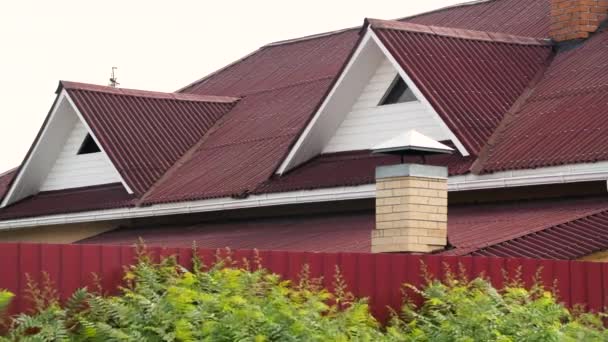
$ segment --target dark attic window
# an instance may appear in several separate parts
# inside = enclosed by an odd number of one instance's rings
[[[100,148],[98,146],[90,134],[87,134],[81,146],[78,151],[77,155],[89,154],[94,153],[101,152]]]
[[[392,83],[380,101],[379,106],[400,103],[416,101],[417,99],[410,88],[407,85],[403,79],[398,75]]]

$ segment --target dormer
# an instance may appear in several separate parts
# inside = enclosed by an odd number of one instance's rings
[[[415,130],[437,141],[450,141],[464,157],[469,154],[464,146],[448,127],[411,78],[393,57],[372,29],[368,26],[363,30],[359,44],[322,104],[309,124],[278,170],[279,175],[319,154],[359,150],[369,150],[380,143],[411,130]]]
[[[128,193],[132,192],[113,164],[89,126],[70,98],[69,94],[65,90],[61,90],[35,142],[19,170],[13,183],[2,202],[2,207],[18,201],[24,198],[42,191],[52,191],[115,183],[122,183]]]
[[[432,139],[454,146],[460,156],[478,155],[509,109],[538,73],[542,71],[551,55],[551,43],[546,40],[469,30],[430,26],[394,21],[367,19],[360,33],[360,39],[348,60],[314,115],[277,170],[277,174],[282,174],[320,154],[359,150],[369,150],[379,143],[393,138],[410,130],[414,130]]]

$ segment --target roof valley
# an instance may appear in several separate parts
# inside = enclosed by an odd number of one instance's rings
[[[475,174],[481,174],[484,168],[485,163],[493,152],[493,147],[499,142],[502,132],[507,129],[510,124],[515,120],[517,114],[528,101],[532,99],[536,87],[543,78],[550,67],[556,55],[554,50],[549,56],[543,68],[540,69],[508,111],[505,114],[500,122],[479,153],[477,158],[471,166],[470,171]]]

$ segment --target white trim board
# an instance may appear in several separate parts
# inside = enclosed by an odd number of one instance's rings
[[[250,196],[244,199],[223,198],[154,205],[149,207],[139,207],[101,210],[78,213],[52,215],[29,218],[0,221],[0,230],[6,230],[60,224],[113,220],[205,212],[295,204],[375,198],[376,190],[375,183],[366,185],[275,193]],[[608,177],[608,162],[577,164],[526,170],[507,171],[486,175],[465,175],[448,177],[448,191],[453,192],[458,191],[513,187],[550,184],[569,183],[589,181],[606,181]]]
[[[414,83],[397,62],[369,26],[359,44],[326,97],[277,170],[277,174],[282,174],[321,153],[351,109],[360,94],[384,57],[389,59],[392,65],[416,96],[444,133],[455,145],[461,155],[468,156],[469,154],[465,147],[453,133]]]
[[[29,196],[39,192],[41,187],[54,164],[74,125],[77,120],[81,121],[106,157],[108,162],[113,165],[106,152],[82,115],[74,104],[66,91],[62,90],[58,95],[48,117],[45,121],[45,124],[33,145],[30,152],[21,167],[0,205],[1,208]],[[118,171],[116,171],[122,183],[128,193],[133,193],[132,191]]]

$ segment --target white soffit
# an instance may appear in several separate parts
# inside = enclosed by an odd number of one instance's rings
[[[453,149],[414,130],[410,130],[391,139],[375,146],[371,149],[375,153],[383,153],[403,151],[411,150],[412,151],[424,151],[432,153],[452,153]]]
[[[4,207],[39,192],[41,187],[46,180],[58,157],[64,147],[69,135],[78,121],[82,122],[93,139],[99,147],[107,160],[111,164],[127,192],[132,193],[132,191],[118,172],[100,143],[64,89],[58,96],[41,130],[18,172],[0,206]]]
[[[468,156],[469,154],[463,145],[448,127],[410,78],[387,50],[369,26],[360,42],[330,91],[309,123],[277,170],[277,174],[282,174],[321,153],[349,112],[369,80],[376,71],[383,58],[387,58],[417,98],[424,106],[447,136],[455,145],[461,155]]]

